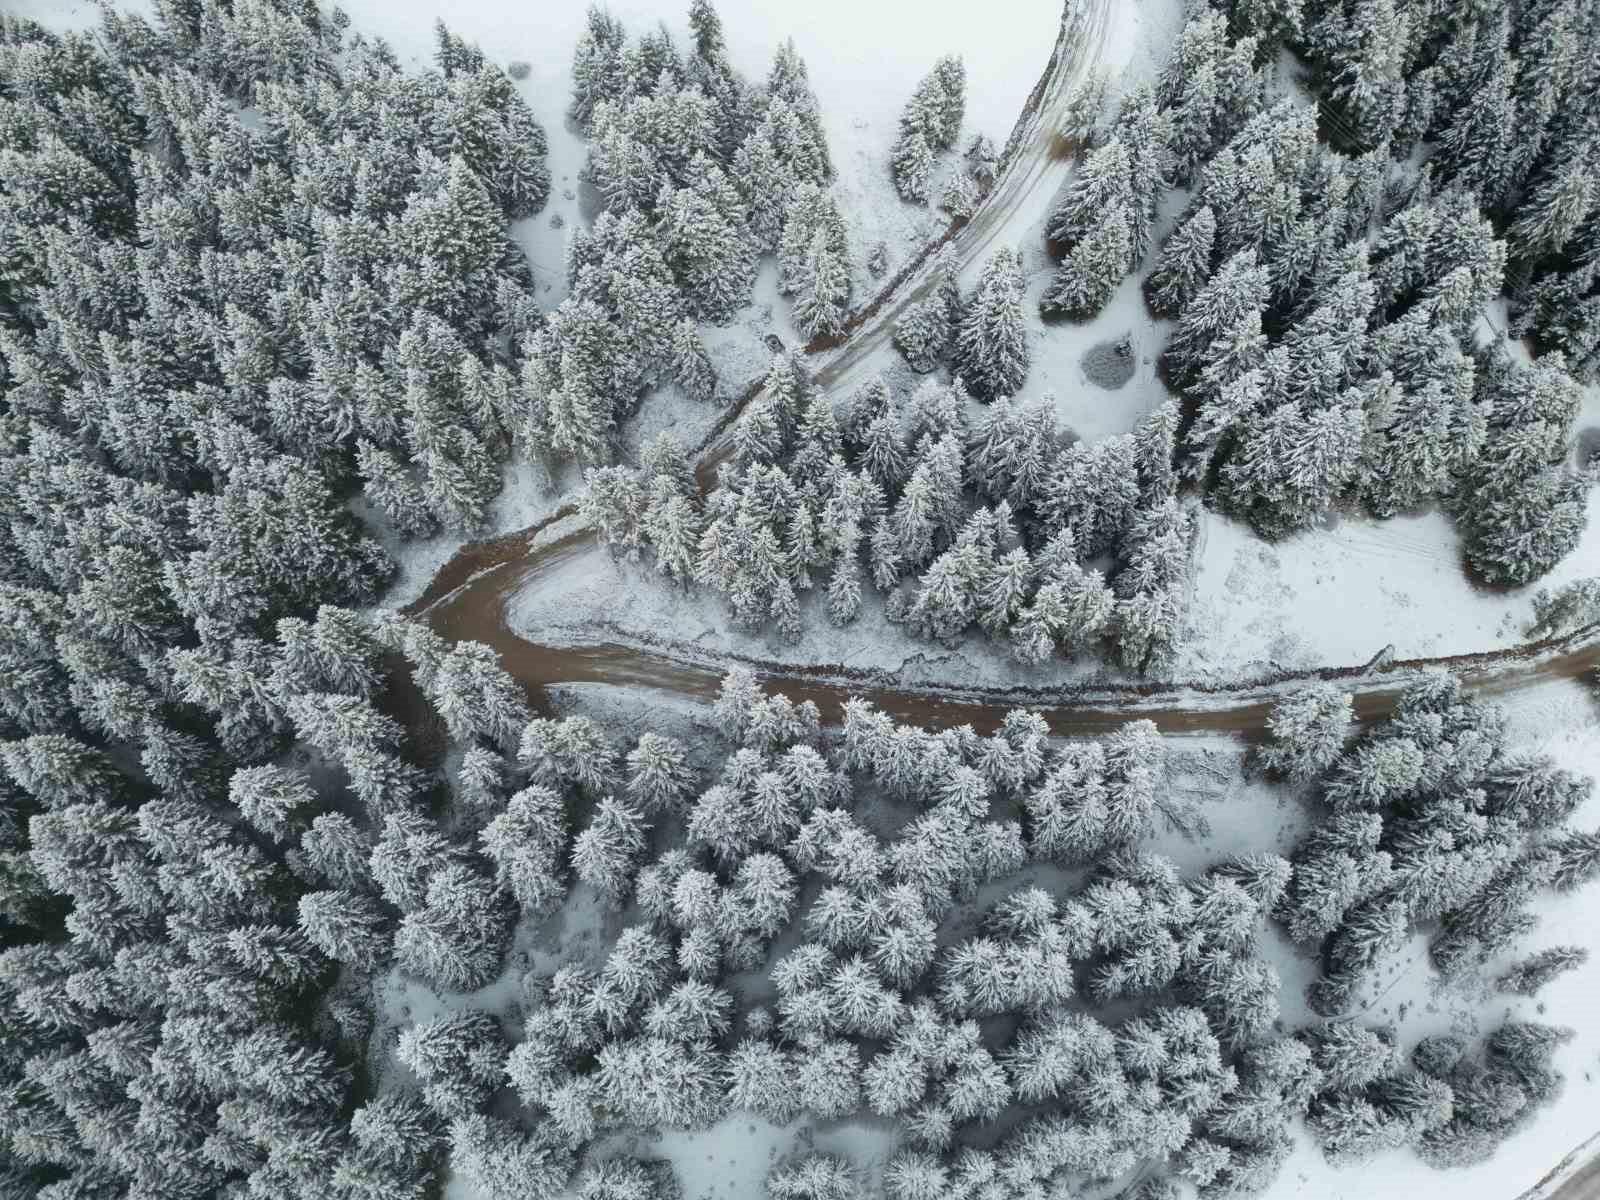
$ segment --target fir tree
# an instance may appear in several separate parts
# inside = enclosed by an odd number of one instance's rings
[[[389,921],[369,897],[348,890],[304,893],[299,902],[299,922],[301,931],[323,953],[333,960],[351,965],[358,970],[369,970],[381,964],[389,954]]]
[[[895,327],[893,342],[914,370],[923,373],[933,370],[952,349],[961,318],[962,306],[957,275],[957,265],[953,249],[947,246],[941,250],[937,262],[936,289],[924,299],[911,306]]]
[[[598,888],[614,906],[620,907],[629,891],[636,860],[644,848],[647,827],[641,815],[613,797],[603,799],[590,825],[578,834],[572,848],[572,867],[578,878]]]
[[[931,177],[935,164],[934,154],[921,127],[925,123],[918,119],[908,132],[903,132],[894,149],[891,162],[894,181],[902,199],[914,203],[926,203],[930,197]]]
[[[716,390],[716,375],[706,350],[692,322],[684,319],[673,329],[673,375],[688,397],[698,402],[707,402],[714,399]]]
[[[1095,228],[1078,242],[1057,270],[1055,278],[1040,300],[1041,311],[1047,315],[1058,314],[1077,320],[1085,320],[1097,315],[1111,297],[1127,271],[1132,247],[1126,209],[1118,205],[1102,213]]]
[[[800,277],[800,285],[793,313],[797,326],[807,338],[836,336],[843,330],[849,296],[849,279],[846,265],[831,248],[827,231],[819,230],[814,237],[807,253]]]
[[[1159,315],[1171,318],[1181,315],[1210,278],[1216,227],[1215,218],[1209,206],[1202,206],[1175,231],[1164,246],[1156,267],[1146,281],[1146,292],[1151,308]]]
[[[551,1200],[566,1186],[574,1165],[572,1149],[550,1123],[541,1123],[531,1135],[522,1133],[512,1124],[496,1117],[473,1114],[459,1117],[450,1126],[450,1160],[475,1187],[494,1200],[535,1197],[541,1200]]]
[[[986,399],[1013,394],[1020,388],[1027,374],[1029,353],[1021,307],[1023,289],[1020,259],[1013,250],[1000,249],[986,262],[974,296],[966,302],[956,342],[956,360],[959,375],[975,396]]]
[[[940,197],[938,206],[957,220],[964,220],[970,217],[978,201],[977,189],[971,177],[967,173],[959,171],[950,176]]]
[[[792,1156],[780,1162],[767,1174],[766,1193],[770,1200],[859,1200],[861,1193],[854,1173],[847,1162],[840,1157],[818,1154]]]

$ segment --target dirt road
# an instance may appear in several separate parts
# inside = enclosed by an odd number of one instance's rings
[[[933,263],[942,247],[951,244],[963,274],[977,267],[1000,247],[1013,243],[1019,231],[1043,219],[1072,169],[1072,147],[1056,132],[1073,89],[1098,62],[1118,0],[1067,0],[1060,32],[1045,69],[1014,126],[997,179],[968,220],[954,222],[949,229],[922,249],[914,260],[848,320],[842,342],[807,346],[814,382],[825,391],[847,392],[870,376],[880,352],[890,352],[894,326],[911,306],[925,298],[937,284]],[[750,389],[721,419],[703,445],[697,472],[704,488],[714,481],[716,467],[731,451],[731,429],[741,411],[760,394],[759,386]]]
[[[602,555],[589,530],[575,523],[557,536],[543,537],[573,513],[564,509],[540,525],[506,539],[468,546],[443,568],[406,614],[421,617],[448,640],[481,640],[496,649],[505,668],[524,684],[535,707],[544,707],[546,687],[567,683],[593,683],[651,688],[687,697],[710,698],[728,669],[743,664],[796,700],[813,699],[827,719],[836,719],[846,698],[857,694],[899,718],[935,728],[969,723],[982,732],[994,729],[1010,709],[1020,706],[1040,709],[1058,735],[1098,735],[1135,718],[1148,718],[1168,734],[1221,733],[1258,736],[1273,703],[1287,692],[1314,680],[1338,681],[1354,693],[1358,717],[1371,721],[1386,716],[1417,669],[1438,665],[1454,671],[1474,695],[1493,698],[1562,684],[1600,669],[1600,625],[1504,650],[1426,659],[1398,660],[1368,671],[1364,665],[1338,666],[1223,685],[1207,681],[1175,681],[1112,687],[1089,685],[1046,689],[943,686],[900,687],[880,672],[854,672],[835,666],[802,667],[705,652],[666,638],[617,637],[585,644],[546,645],[517,633],[506,620],[507,603],[545,574],[581,555]]]
[[[1518,1196],[1515,1200],[1600,1200],[1600,1157],[1596,1157],[1597,1146],[1600,1146],[1600,1134],[1596,1134],[1577,1147],[1531,1188]],[[1552,1190],[1551,1183],[1579,1162],[1585,1163]]]

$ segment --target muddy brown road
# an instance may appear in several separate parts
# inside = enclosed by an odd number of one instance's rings
[[[1431,666],[1452,669],[1471,693],[1490,700],[1585,676],[1600,668],[1600,624],[1500,651],[1397,661],[1371,671],[1362,666],[1331,667],[1231,683],[1184,681],[1115,686],[1089,684],[1050,688],[974,688],[953,684],[904,687],[879,672],[854,672],[838,666],[799,666],[704,652],[669,639],[626,636],[584,644],[543,644],[511,628],[506,605],[542,576],[580,556],[602,554],[589,529],[578,525],[556,535],[556,526],[572,514],[564,509],[530,531],[463,548],[405,614],[421,618],[448,640],[479,640],[496,650],[504,667],[524,685],[535,708],[546,709],[548,687],[573,683],[642,687],[697,699],[710,699],[729,668],[745,665],[794,700],[814,700],[826,720],[837,721],[845,699],[858,695],[899,719],[938,729],[968,723],[981,732],[993,731],[1012,707],[1038,708],[1060,736],[1100,735],[1132,719],[1148,718],[1167,734],[1260,734],[1271,706],[1287,692],[1313,681],[1339,682],[1354,694],[1357,716],[1368,722],[1388,715],[1417,670]]]
[[[1318,679],[1345,681],[1354,692],[1359,716],[1369,720],[1388,714],[1414,668],[1441,665],[1456,671],[1473,692],[1491,697],[1580,676],[1600,665],[1600,627],[1506,651],[1395,663],[1370,675],[1358,667],[1342,667],[1223,685],[1203,681],[1112,687],[977,689],[959,685],[902,687],[880,674],[853,673],[841,667],[799,667],[704,653],[664,638],[647,641],[620,637],[587,645],[545,645],[520,635],[507,622],[507,603],[545,573],[581,554],[599,553],[590,530],[578,526],[553,539],[542,535],[576,512],[569,504],[529,529],[462,547],[404,612],[423,618],[445,638],[488,643],[541,709],[549,687],[571,682],[646,687],[696,698],[711,697],[728,668],[746,664],[797,700],[813,699],[829,720],[837,717],[844,699],[857,694],[898,718],[936,728],[968,723],[981,730],[993,729],[1013,706],[1038,708],[1061,735],[1093,735],[1144,716],[1169,733],[1259,733],[1272,703],[1295,685]],[[846,388],[863,377],[878,353],[887,349],[897,319],[934,284],[931,258],[948,241],[965,267],[980,262],[1023,224],[1042,218],[1071,169],[1070,154],[1056,131],[1071,89],[1092,68],[1109,32],[1115,0],[1067,0],[1062,26],[1048,63],[1013,130],[1000,176],[970,220],[953,226],[918,256],[923,266],[905,271],[853,319],[844,344],[816,352],[815,381],[823,388]],[[697,469],[704,481],[724,452],[740,405],[735,406],[696,449]],[[745,403],[759,393],[759,382],[747,392]]]

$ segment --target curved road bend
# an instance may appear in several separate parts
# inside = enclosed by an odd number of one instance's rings
[[[798,699],[814,699],[826,716],[835,716],[845,697],[859,694],[898,717],[934,727],[965,723],[987,730],[1018,704],[1041,708],[1060,734],[1094,735],[1135,717],[1152,718],[1164,732],[1259,734],[1271,705],[1286,690],[1313,679],[1349,680],[1362,718],[1374,719],[1391,710],[1410,669],[1431,665],[1449,666],[1478,694],[1497,695],[1583,674],[1600,664],[1599,625],[1559,639],[1491,653],[1394,663],[1370,674],[1355,666],[1224,685],[1203,682],[1115,687],[1077,686],[1055,689],[896,688],[883,674],[854,674],[837,667],[800,667],[755,661],[745,663]],[[598,553],[588,528],[579,527],[541,546],[540,534],[576,511],[568,504],[535,526],[488,541],[466,544],[439,570],[421,596],[404,610],[453,640],[475,639],[493,646],[540,707],[545,686],[563,683],[602,683],[653,687],[699,698],[712,695],[725,671],[745,660],[708,654],[663,640],[646,643],[625,637],[587,645],[545,646],[518,635],[506,622],[506,603],[546,571],[583,553]],[[983,261],[1017,220],[1041,218],[1071,170],[1071,148],[1055,132],[1073,86],[1086,75],[1105,43],[1115,0],[1068,0],[1054,51],[1011,136],[1005,168],[971,220],[953,228],[923,251],[923,268],[908,271],[852,320],[844,345],[823,352],[815,378],[822,387],[839,388],[862,376],[874,353],[887,348],[898,316],[933,286],[932,250],[952,240],[963,268]],[[736,406],[697,448],[698,469],[704,472],[724,451]],[[744,401],[760,393],[757,382]]]
[[[463,548],[405,614],[423,619],[446,639],[484,641],[497,651],[505,668],[524,685],[535,708],[546,707],[545,687],[569,683],[593,683],[651,688],[700,699],[712,697],[726,671],[742,664],[796,700],[813,699],[827,720],[837,719],[844,701],[858,694],[899,719],[937,728],[969,723],[982,732],[996,728],[1008,710],[1020,706],[1040,709],[1059,736],[1087,736],[1103,733],[1133,719],[1150,718],[1164,733],[1260,735],[1271,707],[1285,692],[1317,680],[1341,682],[1354,694],[1357,715],[1366,722],[1387,716],[1416,670],[1435,665],[1453,670],[1472,694],[1490,699],[1588,675],[1600,667],[1600,624],[1505,650],[1393,662],[1370,671],[1362,666],[1333,667],[1242,682],[1179,681],[1115,686],[1080,684],[1051,688],[976,688],[947,685],[897,687],[885,672],[852,672],[836,666],[799,666],[706,652],[664,639],[645,640],[624,635],[591,643],[547,645],[520,634],[507,621],[507,603],[544,574],[583,555],[600,553],[588,528],[580,526],[538,545],[539,534],[572,513],[566,509],[529,531]]]

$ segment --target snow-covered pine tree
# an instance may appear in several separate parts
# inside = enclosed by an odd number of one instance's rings
[[[1087,320],[1097,315],[1109,301],[1128,269],[1132,251],[1132,244],[1127,209],[1120,204],[1102,212],[1095,228],[1078,241],[1059,266],[1050,286],[1041,297],[1040,308],[1045,315],[1061,315],[1074,320]]]
[[[229,782],[229,800],[253,826],[276,841],[284,841],[297,831],[307,818],[306,810],[316,806],[317,795],[305,773],[284,767],[269,765],[240,769],[233,774]]]
[[[673,189],[666,184],[656,203],[656,233],[662,256],[678,284],[691,313],[711,322],[725,322],[747,298],[755,276],[756,260],[753,243],[744,224],[742,200],[723,172],[709,157],[701,153],[690,162],[687,172],[689,186]]]
[[[1352,697],[1329,683],[1309,687],[1278,702],[1267,719],[1268,742],[1259,752],[1258,759],[1262,766],[1296,783],[1307,781],[1330,767],[1342,753],[1354,720]]]
[[[849,254],[846,226],[833,197],[813,182],[801,185],[789,200],[777,249],[779,262],[779,289],[781,294],[790,295],[800,290],[806,281],[808,260],[818,235],[824,233],[827,248],[841,264],[848,264]]]
[[[450,1161],[468,1183],[492,1200],[528,1200],[533,1197],[549,1200],[566,1188],[575,1164],[573,1149],[553,1122],[540,1122],[532,1133],[523,1133],[517,1125],[501,1118],[473,1113],[456,1118],[449,1127]]]
[[[426,537],[436,531],[439,523],[429,508],[421,490],[392,453],[363,438],[358,441],[356,462],[366,496],[388,517],[402,537]]]
[[[643,853],[648,827],[641,814],[624,802],[608,796],[602,799],[590,824],[574,840],[571,857],[573,870],[579,879],[597,888],[614,907],[621,907],[631,887],[639,855]]]
[[[1156,266],[1147,279],[1145,289],[1151,308],[1159,315],[1171,318],[1179,317],[1210,278],[1216,227],[1215,217],[1209,206],[1203,205],[1185,220],[1166,242]]]
[[[920,127],[914,127],[902,133],[894,148],[891,163],[892,172],[896,187],[903,200],[923,205],[930,198],[931,178],[935,165],[934,153]]]
[[[978,199],[977,188],[971,177],[964,172],[958,171],[950,176],[938,202],[939,207],[958,220],[963,220],[970,217]]]
[[[570,113],[580,125],[587,126],[596,104],[602,101],[616,99],[621,96],[623,87],[622,52],[626,42],[626,31],[620,22],[599,5],[593,5],[588,11],[586,27],[575,48],[573,66],[574,95]]]
[[[672,349],[674,378],[689,397],[698,402],[709,402],[715,398],[717,379],[715,369],[692,321],[685,319],[674,327]]]
[[[1046,233],[1049,240],[1069,250],[1096,228],[1107,211],[1120,206],[1126,211],[1133,201],[1128,148],[1120,139],[1113,139],[1090,154],[1047,224]]]
[[[1119,650],[1125,664],[1141,670],[1173,653],[1182,638],[1185,615],[1192,516],[1180,508],[1175,498],[1168,498],[1164,503],[1137,516],[1130,531],[1124,565],[1115,578],[1118,599],[1115,617]]]
[[[819,229],[813,238],[801,270],[793,313],[795,323],[808,340],[819,337],[835,337],[843,331],[848,309],[850,283],[847,264],[839,258],[832,247],[828,232]]]
[[[903,198],[918,203],[927,202],[935,152],[953,149],[963,119],[965,103],[965,71],[959,56],[948,56],[939,60],[934,69],[919,82],[900,117],[900,133],[890,161],[896,184]]]
[[[1550,843],[1549,847],[1552,869],[1551,884],[1559,890],[1570,891],[1600,878],[1600,833],[1578,832],[1566,834]]]
[[[434,872],[428,880],[423,906],[405,915],[394,937],[394,956],[402,969],[420,975],[445,988],[462,992],[483,986],[498,973],[511,928],[511,912],[493,881],[462,864],[446,866]]]
[[[1166,352],[1185,385],[1192,383],[1209,363],[1208,353],[1215,342],[1237,326],[1247,315],[1260,312],[1266,305],[1268,293],[1268,271],[1257,264],[1254,250],[1244,250],[1228,259],[1202,286],[1182,311]]]
[[[947,244],[940,252],[936,265],[936,287],[928,296],[912,305],[896,325],[893,337],[894,343],[913,370],[924,373],[934,370],[952,349],[962,313],[957,260],[953,246]]]
[[[1548,637],[1557,636],[1600,621],[1600,576],[1571,581],[1552,592],[1542,587],[1533,600],[1536,622],[1529,627],[1528,634],[1533,637]]]
[[[1560,254],[1592,211],[1597,200],[1597,183],[1591,166],[1582,160],[1572,160],[1535,183],[1526,199],[1520,204],[1517,218],[1505,232],[1513,263],[1524,272],[1543,259]]]
[[[1366,425],[1363,407],[1349,396],[1345,403],[1306,412],[1307,405],[1291,400],[1264,413],[1256,412],[1246,416],[1236,445],[1221,468],[1218,495],[1224,504],[1247,518],[1262,536],[1274,537],[1305,528],[1317,522],[1357,477]]]
[[[628,777],[627,788],[629,797],[646,811],[671,811],[684,803],[694,788],[696,774],[689,764],[684,746],[675,739],[650,732],[641,735],[635,747],[627,756]]]
[[[546,911],[560,902],[566,891],[562,860],[565,854],[567,819],[562,799],[547,787],[528,787],[512,796],[503,811],[480,834],[484,854],[496,864],[499,879],[517,901],[531,911]]]
[[[980,133],[973,136],[963,154],[966,172],[980,191],[986,191],[993,184],[1000,156],[992,140],[988,135]]]
[[[965,302],[955,346],[957,372],[974,396],[984,400],[1015,393],[1025,380],[1030,359],[1022,307],[1023,289],[1020,258],[1014,250],[1002,247],[985,264],[973,296]]]
[[[1504,361],[1485,374],[1480,390],[1491,407],[1483,451],[1462,483],[1459,512],[1468,534],[1468,559],[1489,581],[1523,583],[1542,575],[1577,544],[1586,523],[1584,478],[1564,466],[1578,393],[1560,354],[1545,356],[1537,367],[1518,370]]]
[[[1130,270],[1142,264],[1150,250],[1157,213],[1168,186],[1168,147],[1171,125],[1171,115],[1160,111],[1149,87],[1141,87],[1124,98],[1115,123],[1114,136],[1126,145],[1129,184],[1127,211],[1132,247],[1129,263]]]
[[[300,931],[327,957],[361,971],[370,970],[384,962],[389,956],[392,938],[390,921],[376,902],[368,895],[342,890],[306,892],[299,900],[298,918]]]
[[[781,1161],[771,1169],[766,1179],[766,1194],[769,1200],[860,1200],[862,1193],[854,1173],[847,1161],[837,1156],[812,1153],[792,1156]]]
[[[1547,984],[1564,973],[1582,966],[1588,961],[1588,950],[1577,946],[1555,946],[1540,952],[1515,964],[1498,978],[1497,983],[1499,990],[1518,995],[1533,996]]]
[[[933,77],[937,82],[940,102],[936,105],[933,114],[936,118],[929,142],[940,150],[950,150],[955,147],[965,113],[965,92],[966,80],[964,64],[959,55],[945,55],[935,63]]]

